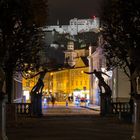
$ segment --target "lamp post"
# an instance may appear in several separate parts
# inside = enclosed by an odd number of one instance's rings
[[[134,97],[134,124],[133,133],[132,140],[139,140],[140,138],[140,132],[139,134],[140,126],[140,95],[136,95],[138,96]]]
[[[2,140],[8,140],[8,137],[6,135],[6,103],[7,99],[5,95],[4,98],[2,102]]]

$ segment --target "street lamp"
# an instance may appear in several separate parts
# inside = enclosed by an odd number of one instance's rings
[[[81,73],[82,74],[85,72],[82,70]]]

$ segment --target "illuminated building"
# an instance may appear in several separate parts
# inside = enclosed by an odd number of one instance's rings
[[[113,101],[128,101],[130,96],[129,94],[130,92],[130,85],[128,77],[127,77],[121,69],[117,68],[111,71],[106,71],[106,60],[104,55],[103,52],[102,48],[103,42],[102,36],[99,36],[98,45],[96,46],[89,46],[89,54],[88,58],[89,62],[89,71],[93,71],[94,69],[105,72],[106,74],[110,76],[111,77],[109,77],[102,75],[105,81],[110,87],[112,90],[112,97]],[[94,104],[100,104],[100,98],[98,86],[98,80],[94,75],[89,75],[90,81],[90,94],[91,100],[90,102]],[[95,48],[97,49],[94,49]]]
[[[85,73],[83,72],[88,70],[88,62],[87,58],[88,54],[88,50],[84,48],[82,49],[74,49],[74,43],[73,41],[69,41],[67,45],[67,49],[68,50],[64,51],[65,55],[65,63],[70,65],[70,67],[69,69],[65,69],[54,72],[53,73],[51,76],[50,73],[47,74],[45,80],[47,84],[46,84],[45,88],[47,87],[49,87],[45,90],[51,92],[60,100],[63,100],[74,93],[75,90],[79,90],[80,93],[88,92],[89,95],[89,79],[88,75],[84,74]]]
[[[22,86],[23,88],[22,87],[23,93],[23,102],[30,102],[30,92],[35,84],[37,83],[38,77],[37,75],[36,77],[35,77],[31,79],[26,79],[22,78]]]
[[[88,62],[87,58],[88,54],[88,50],[84,48],[75,50],[74,47],[74,43],[70,41],[69,43],[68,41],[67,49],[68,50],[64,51],[65,55],[65,63],[67,63],[71,66],[70,67],[69,69],[63,69],[56,71],[51,72],[47,72],[44,79],[44,87],[43,91],[46,93],[51,93],[55,95],[59,100],[65,100],[66,97],[73,94],[74,91],[77,90],[81,91],[81,94],[83,91],[83,95],[86,91],[88,94],[89,90],[89,76],[83,72],[88,70]],[[30,100],[27,100],[29,94],[34,85],[36,84],[38,77],[34,77],[34,78],[26,80],[27,79],[23,79],[23,93],[26,97],[26,101],[28,102]]]
[[[84,61],[85,57],[79,57],[76,64],[73,68],[61,70],[59,71],[53,72],[53,87],[52,91],[54,95],[55,94],[58,99],[62,99],[63,100],[67,97],[71,95],[73,95],[74,91],[76,91],[77,90],[81,92],[85,92],[86,89],[86,92],[89,92],[89,76],[83,72],[88,70],[88,65],[86,65]]]
[[[61,34],[65,34],[67,33],[71,35],[77,35],[78,33],[87,32],[99,32],[99,18],[97,17],[93,17],[95,18],[87,19],[79,19],[75,18],[70,20],[69,23],[69,25],[57,25],[47,26],[43,28],[43,31],[47,31],[52,32],[55,30],[57,32]]]
[[[45,77],[44,80],[44,87],[43,91],[47,93],[51,93],[55,95],[57,99],[61,101],[63,100],[70,95],[72,95],[74,91],[78,90],[79,91],[84,94],[85,92],[89,93],[89,77],[88,75],[84,73],[84,71],[88,71],[88,64],[86,58],[87,57],[80,57],[76,59],[76,63],[75,66],[69,69],[65,69],[57,71],[52,72],[48,72]],[[34,78],[26,80],[27,79],[23,79],[23,94],[26,98],[26,101],[29,102],[30,98],[28,95],[29,95],[31,90],[36,83],[37,81],[37,77],[34,77]]]
[[[12,97],[12,101],[15,103],[22,102],[22,77],[20,73],[16,72],[15,72],[13,76],[13,83],[12,94],[13,92]]]
[[[64,51],[65,55],[65,63],[68,63],[71,67],[76,65],[76,62],[79,57],[84,57],[88,56],[88,52],[90,52],[88,50],[84,48],[82,49],[75,49],[74,46],[74,42],[73,41],[69,41],[67,45],[67,50]]]

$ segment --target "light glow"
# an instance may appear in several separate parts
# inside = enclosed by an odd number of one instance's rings
[[[30,96],[29,91],[23,91],[23,96],[27,97],[26,98],[26,101],[30,99]]]

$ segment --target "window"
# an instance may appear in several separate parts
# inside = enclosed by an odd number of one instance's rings
[[[26,83],[26,87],[30,87],[30,81],[27,81]]]
[[[73,87],[73,81],[72,79],[71,84]]]
[[[85,85],[87,85],[87,81],[85,79]]]
[[[76,81],[76,86],[78,86],[78,81]]]

